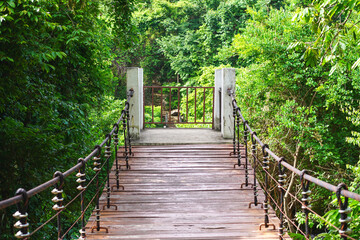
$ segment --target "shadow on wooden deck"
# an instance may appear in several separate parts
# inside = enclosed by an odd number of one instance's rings
[[[146,129],[142,130],[140,135],[140,139],[133,141],[133,145],[160,145],[199,144],[225,144],[233,142],[231,139],[222,139],[221,132],[210,129],[202,128],[155,128],[153,129]]]

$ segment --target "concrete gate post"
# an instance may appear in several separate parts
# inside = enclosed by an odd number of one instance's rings
[[[129,110],[130,120],[129,125],[130,131],[130,135],[132,139],[140,139],[140,131],[143,127],[143,69],[136,67],[127,68],[127,91],[134,89],[134,94],[130,101],[130,106]]]
[[[222,79],[223,74],[222,76],[223,69],[216,69],[215,72],[215,79],[214,98],[214,130],[220,131],[221,129],[221,97],[220,92],[222,85],[223,80]]]
[[[221,131],[223,138],[227,139],[232,138],[233,138],[234,130],[233,122],[234,120],[233,114],[232,99],[228,94],[228,89],[233,89],[231,90],[235,91],[235,69],[233,68],[225,68],[221,70],[222,79],[221,96]]]

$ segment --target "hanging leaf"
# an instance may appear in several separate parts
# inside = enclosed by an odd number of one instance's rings
[[[352,65],[352,69],[356,69],[360,64],[360,58]]]
[[[319,57],[318,50],[313,48],[309,47],[305,52],[304,58],[307,66],[315,66],[317,62]]]
[[[329,76],[330,76],[335,72],[338,67],[338,66],[336,63],[333,67],[332,65],[331,71],[330,69]]]

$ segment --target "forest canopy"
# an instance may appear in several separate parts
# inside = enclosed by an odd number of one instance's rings
[[[116,49],[124,49],[131,44],[132,28],[130,21],[132,6],[132,1],[124,0],[51,0],[6,0],[0,2],[0,96],[0,166],[1,170],[0,179],[0,199],[5,199],[13,196],[17,188],[21,187],[28,190],[52,178],[55,171],[65,171],[74,165],[78,158],[86,154],[105,134],[113,120],[118,118],[122,100],[114,98],[114,90],[117,82],[112,63]],[[30,222],[42,223],[49,216],[41,210],[47,206],[51,206],[51,199],[48,195],[33,199],[33,205],[39,207],[30,209]],[[1,212],[1,222],[0,231],[1,239],[13,238],[12,218],[13,208]],[[51,229],[45,228],[37,238],[54,239]],[[66,196],[71,199],[76,193],[76,188]],[[74,219],[76,214],[68,218]]]
[[[138,66],[144,68],[145,85],[176,85],[179,78],[180,85],[195,86],[213,86],[215,68],[232,67],[237,69],[237,99],[245,117],[276,153],[284,157],[294,166],[300,169],[308,169],[312,175],[335,185],[341,182],[347,183],[350,190],[360,194],[360,173],[360,47],[359,12],[360,2],[356,0],[273,0],[177,0],[50,0],[5,0],[0,3],[0,95],[0,166],[2,170],[0,178],[0,199],[11,197],[19,186],[29,189],[49,179],[56,170],[64,170],[73,165],[77,158],[89,150],[111,125],[113,119],[118,117],[121,105],[126,96],[125,83],[126,67]],[[334,198],[329,192],[318,190],[312,194],[314,209],[325,216],[327,220],[338,225],[338,216],[332,209],[326,208],[324,203],[331,203]],[[333,238],[337,233],[314,216],[311,233]],[[287,215],[303,225],[302,209],[288,197],[286,203],[289,207]],[[360,216],[353,214],[352,229],[354,238],[360,238]],[[5,238],[13,235],[7,229],[10,220],[4,217],[0,227]],[[292,192],[298,192],[300,185],[293,182],[289,187]],[[360,211],[360,203],[353,203],[352,208],[355,213]],[[40,208],[32,215],[40,217]]]

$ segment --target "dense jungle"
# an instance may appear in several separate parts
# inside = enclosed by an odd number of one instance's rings
[[[145,85],[172,86],[213,86],[215,68],[236,68],[236,98],[245,117],[261,138],[277,153],[298,169],[307,169],[311,175],[332,184],[346,183],[351,191],[360,194],[360,17],[360,0],[350,0],[137,0],[5,0],[0,2],[0,200],[12,197],[18,187],[30,189],[52,178],[55,171],[64,171],[76,164],[78,158],[88,154],[103,138],[120,115],[126,98],[126,67],[143,67]],[[340,226],[336,195],[315,186],[312,193],[312,207],[322,218],[310,213],[311,235],[313,239],[341,239],[329,223]],[[286,215],[302,228],[305,221],[301,206],[289,196],[289,192],[302,196],[299,179],[290,174],[287,185],[288,191],[285,196]],[[33,230],[54,214],[47,208],[52,204],[50,194],[44,193],[32,199],[28,215]],[[13,239],[14,232],[12,213],[16,210],[15,206],[0,211],[0,239]],[[360,239],[360,203],[350,200],[352,238]],[[55,221],[38,232],[35,239],[54,239]],[[63,217],[69,221],[68,228],[79,215],[78,208],[72,207]],[[292,239],[305,239],[294,227],[287,224]],[[67,239],[77,239],[79,225],[67,234]],[[75,187],[66,193],[66,199],[73,199],[77,193]],[[95,190],[90,188],[85,198],[90,200]],[[67,183],[75,185],[75,175]]]

